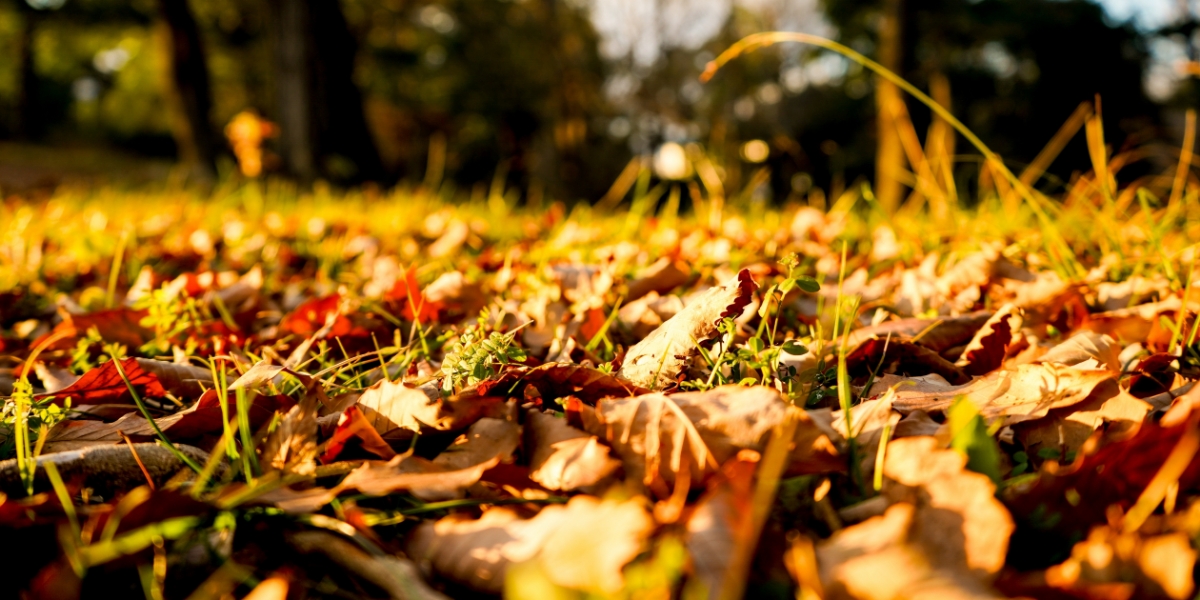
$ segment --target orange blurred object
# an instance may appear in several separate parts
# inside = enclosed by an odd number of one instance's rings
[[[262,146],[264,139],[278,136],[278,129],[275,124],[262,118],[254,110],[244,110],[236,115],[225,128],[225,134],[237,159],[241,173],[248,177],[257,177],[263,172],[263,151]]]

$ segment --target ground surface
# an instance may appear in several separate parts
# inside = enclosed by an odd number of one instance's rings
[[[1062,199],[1022,195],[987,179],[977,208],[949,210],[933,201],[889,215],[853,188],[825,210],[709,198],[684,215],[666,185],[612,212],[552,205],[517,209],[500,197],[453,207],[425,191],[299,193],[289,185],[228,182],[207,193],[59,187],[44,201],[9,195],[0,213],[0,334],[4,407],[0,518],[7,548],[22,550],[2,565],[8,595],[21,588],[31,597],[396,597],[805,597],[1192,597],[1200,507],[1200,409],[1197,298],[1192,285],[1200,223],[1196,185],[1140,193],[1089,174],[1077,178]]]

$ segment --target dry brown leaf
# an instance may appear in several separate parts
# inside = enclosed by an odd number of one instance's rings
[[[976,312],[970,314],[939,319],[925,319],[911,318],[885,322],[877,325],[856,329],[849,334],[847,341],[849,347],[853,348],[871,338],[887,339],[890,335],[892,340],[911,339],[922,333],[918,343],[938,353],[967,343],[991,316],[991,312]]]
[[[987,476],[966,470],[966,457],[956,451],[940,448],[936,439],[929,437],[915,437],[896,440],[888,445],[884,468],[885,485],[883,493],[892,503],[909,502],[917,507],[916,527],[910,534],[910,539],[918,544],[941,564],[957,564],[965,567],[977,577],[985,579],[996,575],[1004,564],[1009,538],[1014,528],[1012,519],[1005,507],[994,496],[996,487]]]
[[[882,514],[842,530],[829,539],[818,544],[816,550],[820,579],[828,598],[890,599],[895,598],[1000,598],[987,584],[1002,568],[1013,523],[1005,508],[994,497],[995,488],[986,476],[966,471],[966,458],[951,450],[940,449],[932,437],[897,439],[888,446],[884,470],[885,484],[883,495],[892,505]]]
[[[672,259],[668,257],[662,257],[639,273],[636,278],[627,285],[626,303],[635,301],[652,292],[660,294],[665,294],[688,282],[690,275],[690,266],[685,262]]]
[[[502,461],[510,460],[520,441],[520,428],[516,423],[499,419],[485,418],[477,422],[452,445],[431,461],[411,456],[400,456],[386,463],[368,463],[351,473],[338,487],[339,491],[353,489],[366,494],[379,496],[405,489],[426,500],[442,500],[461,496],[465,489],[479,480],[484,472]]]
[[[599,443],[598,438],[572,427],[564,419],[530,409],[527,413],[528,434],[531,439],[529,466],[529,478],[550,490],[574,491],[579,490],[590,491],[610,481],[620,468],[621,463],[610,455],[609,448]]]
[[[915,410],[930,412],[942,412],[960,395],[965,396],[977,405],[982,415],[987,419],[1004,418],[1007,425],[1045,416],[1049,410],[1073,405],[1086,399],[1093,389],[1102,382],[1116,377],[1117,373],[1109,370],[1084,370],[1052,363],[1030,365],[1021,365],[1014,369],[994,372],[965,385],[951,386],[932,376],[917,378],[882,377],[871,389],[870,394],[877,395],[896,385],[895,409],[906,414]]]
[[[594,411],[584,406],[581,415],[584,429],[608,442],[620,456],[629,479],[642,482],[658,493],[666,493],[682,468],[690,468],[692,482],[701,482],[741,449],[762,451],[774,427],[781,422],[789,407],[775,389],[763,386],[746,387],[730,385],[706,391],[668,395],[656,393],[625,399],[610,398],[602,400]],[[789,474],[841,471],[845,465],[829,435],[827,410],[804,413],[799,423],[790,460]]]
[[[1025,449],[1031,455],[1043,448],[1058,450],[1060,456],[1068,456],[1082,447],[1097,429],[1104,427],[1106,439],[1120,437],[1141,423],[1152,408],[1150,404],[1129,394],[1120,388],[1115,380],[1107,380],[1096,386],[1086,400],[1075,405],[1049,411],[1046,417],[1020,423],[1014,426],[1014,433]]]
[[[199,398],[206,390],[214,388],[211,371],[204,368],[145,358],[136,358],[137,362],[144,370],[155,375],[164,389],[185,402]]]
[[[312,474],[315,470],[315,460],[318,454],[317,406],[324,398],[320,381],[314,379],[307,382],[305,396],[283,416],[278,425],[271,433],[262,447],[262,462],[267,471],[272,470],[303,475]]]
[[[646,388],[662,388],[671,386],[696,352],[696,344],[705,342],[717,333],[717,326],[722,318],[740,315],[749,304],[757,287],[748,270],[743,269],[737,276],[709,290],[686,306],[683,310],[667,321],[627,352],[618,376]]]
[[[34,366],[34,372],[42,384],[43,389],[47,393],[53,393],[66,388],[76,382],[80,378],[67,369],[47,364],[39,360]]]
[[[456,431],[465,429],[500,403],[501,399],[472,397],[470,401],[461,401],[456,398],[446,399],[436,396],[436,390],[432,395],[420,388],[411,387],[401,382],[382,380],[366,389],[358,399],[357,405],[366,420],[385,438],[410,438],[412,433],[426,433],[434,431]]]
[[[1088,330],[1107,335],[1114,339],[1125,343],[1146,342],[1158,325],[1158,316],[1168,313],[1174,313],[1182,308],[1183,302],[1179,297],[1173,296],[1164,300],[1112,311],[1103,312],[1090,315],[1084,326]],[[1188,310],[1194,310],[1196,306],[1192,305]]]
[[[655,524],[641,501],[636,499],[624,501],[602,500],[587,496],[575,496],[568,504],[547,506],[531,519],[523,519],[514,511],[504,508],[492,508],[477,519],[456,515],[420,525],[409,538],[406,552],[419,563],[427,563],[438,576],[482,592],[498,593],[502,590],[505,574],[511,565],[533,560],[553,583],[567,588],[610,594],[619,591],[624,585],[622,570],[641,550]]]
[[[685,542],[691,562],[693,574],[688,588],[697,588],[697,594],[710,598],[720,598],[726,581],[731,574],[733,549],[750,542],[747,538],[753,533],[753,479],[759,462],[743,454],[754,454],[747,451],[722,465],[721,477],[715,480],[697,504],[686,524],[687,537]]]
[[[1061,364],[1086,369],[1106,369],[1116,371],[1121,369],[1121,363],[1119,358],[1120,348],[1112,338],[1104,334],[1088,331],[1076,334],[1050,349],[1037,358],[1037,362]]]
[[[913,376],[920,376],[935,373],[953,384],[964,384],[971,381],[971,377],[963,369],[948,361],[934,351],[919,344],[909,341],[872,338],[865,341],[846,356],[847,370],[851,377],[856,380],[864,379],[873,374],[898,373]]]
[[[943,564],[938,561],[941,557],[928,555],[919,545],[909,540],[913,529],[919,527],[919,512],[912,504],[902,503],[891,506],[884,514],[842,530],[817,546],[816,552],[820,581],[827,599],[890,600],[901,598],[916,600],[961,600],[1003,597],[953,563]]]
[[[999,309],[976,333],[963,352],[956,364],[961,367],[968,375],[977,376],[986,374],[1000,368],[1006,355],[1006,350],[1014,338],[1014,333],[1020,330],[1022,322],[1022,310],[1011,304],[1007,304]]]

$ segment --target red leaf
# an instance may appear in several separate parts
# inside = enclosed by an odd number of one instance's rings
[[[221,407],[217,390],[210,389],[205,392],[193,407],[182,413],[180,419],[163,428],[164,433],[170,434],[171,438],[184,440],[197,438],[207,434],[221,432],[223,428]],[[251,429],[257,429],[264,425],[278,412],[287,412],[296,402],[287,396],[261,395],[253,398],[248,413]],[[235,392],[229,392],[227,398],[229,418],[231,422],[237,418],[237,400]]]
[[[130,404],[132,399],[129,388],[118,372],[116,363],[109,361],[87,372],[77,381],[68,387],[53,393],[39,394],[38,397],[52,397],[58,400],[71,399],[74,405],[98,404]],[[144,370],[134,358],[119,359],[120,365],[131,385],[141,397],[163,397],[167,394],[156,375]]]
[[[90,328],[95,327],[103,341],[119,343],[130,348],[137,348],[153,338],[154,334],[152,330],[142,326],[140,322],[147,314],[145,310],[136,310],[126,307],[98,311],[82,315],[64,315],[63,321],[54,327],[53,331],[41,337],[33,343],[32,347],[36,347],[52,335],[63,333],[66,337],[48,346],[46,350],[65,350],[73,348],[77,340],[85,336]]]
[[[320,456],[320,461],[327,464],[335,459],[342,451],[348,441],[355,438],[359,439],[363,449],[376,455],[386,460],[392,459],[396,454],[370,423],[363,416],[357,406],[351,406],[345,410],[339,419],[336,430],[327,443],[325,452]]]

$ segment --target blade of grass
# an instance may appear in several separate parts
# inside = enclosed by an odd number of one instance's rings
[[[201,467],[193,460],[177,448],[166,436],[147,409],[145,404],[128,378],[118,358],[113,354],[109,354],[120,377],[125,384],[139,410],[147,420],[161,443],[171,451],[178,458],[197,473],[201,472]]]
[[[793,42],[814,45],[840,54],[861,65],[907,92],[947,122],[983,154],[987,162],[1003,175],[1025,200],[1038,219],[1043,232],[1045,246],[1061,275],[1072,280],[1083,276],[1085,272],[1040,200],[1012,173],[998,156],[975,134],[947,109],[900,76],[860,53],[842,44],[820,36],[796,32],[766,32],[750,35],[736,42],[715,59],[709,63],[700,79],[706,83],[725,64],[742,54],[782,42]]]

